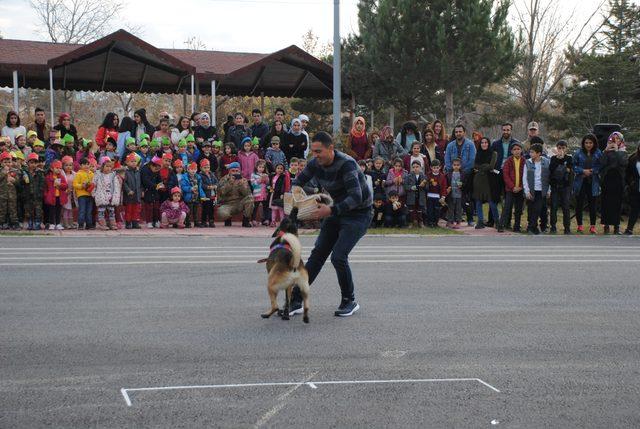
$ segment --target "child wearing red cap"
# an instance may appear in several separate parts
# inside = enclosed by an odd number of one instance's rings
[[[198,216],[198,209],[201,195],[205,195],[204,194],[201,188],[201,180],[197,172],[198,166],[195,162],[191,162],[188,166],[187,173],[182,175],[180,185],[183,195],[183,200],[189,208],[189,214],[186,220],[186,227],[190,229],[192,221],[195,227],[200,227],[201,225]]]
[[[122,191],[121,186],[121,182],[113,168],[113,163],[107,156],[100,159],[101,164],[100,170],[95,173],[93,181],[94,188],[92,193],[98,210],[98,228],[102,230],[112,229],[113,230],[117,229],[115,211],[115,207],[120,205]],[[108,225],[106,220],[108,216]]]
[[[51,169],[45,178],[45,191],[44,193],[45,203],[48,207],[49,223],[49,230],[63,230],[64,228],[61,223],[61,210],[63,205],[66,204],[68,199],[66,178],[62,171],[62,162],[59,160],[54,160],[50,165]]]
[[[63,175],[64,174],[68,185],[66,190],[67,194],[67,201],[62,208],[62,224],[65,229],[69,229],[78,227],[74,225],[73,214],[73,208],[77,206],[74,194],[74,189],[72,185],[76,174],[73,169],[74,161],[72,156],[67,155],[62,158]]]
[[[201,222],[203,227],[208,226],[211,228],[215,227],[214,218],[214,209],[216,198],[216,192],[218,180],[214,174],[210,171],[210,162],[206,159],[202,159],[200,163],[200,180],[202,192],[200,195],[201,205]]]
[[[166,229],[170,225],[175,225],[179,228],[185,228],[185,220],[189,211],[189,209],[185,203],[181,200],[182,192],[178,186],[171,189],[171,199],[163,202],[160,207],[161,217],[161,227]]]
[[[182,159],[175,159],[173,162],[173,170],[169,173],[169,177],[167,185],[168,189],[172,189],[177,186],[181,187],[182,178],[184,175],[186,165]]]
[[[125,178],[123,182],[123,202],[125,210],[125,229],[141,229],[139,224],[140,220],[142,189],[141,175],[138,169],[138,156],[135,152],[131,152],[125,159],[126,168],[125,173]]]
[[[159,190],[160,202],[162,202],[170,198],[170,194],[169,191],[171,188],[169,184],[169,179],[171,175],[172,171],[173,155],[169,152],[162,154],[162,164],[161,168],[159,172],[160,177],[164,186],[163,188]]]

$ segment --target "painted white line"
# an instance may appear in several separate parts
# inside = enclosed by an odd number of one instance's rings
[[[127,406],[131,407],[132,405],[130,398],[127,392],[127,389],[123,388],[121,390],[121,394],[122,394],[127,405]]]
[[[501,391],[488,383],[478,378],[439,378],[417,379],[366,380],[344,380],[322,381],[316,381],[310,382],[309,377],[305,380],[300,382],[275,382],[257,383],[235,384],[203,385],[167,386],[135,388],[122,388],[121,391],[128,406],[132,406],[127,392],[152,391],[186,390],[195,389],[215,389],[236,388],[259,387],[288,386],[292,386],[299,387],[303,385],[307,385],[313,389],[317,389],[317,385],[347,385],[370,384],[395,384],[443,382],[478,382],[496,392],[501,394]]]
[[[289,389],[284,393],[277,398],[277,404],[263,415],[259,420],[255,423],[254,428],[258,428],[263,426],[274,416],[281,410],[285,407],[286,403],[285,399],[303,384],[299,384]],[[306,377],[304,381],[310,380],[313,376],[317,375],[318,371],[317,371],[307,377]]]
[[[485,263],[499,264],[508,263],[522,263],[526,261],[522,259],[488,259],[466,258],[457,258],[455,259],[417,259],[369,260],[349,259],[350,264],[401,264],[424,263]],[[58,266],[99,266],[103,265],[108,266],[112,265],[129,266],[147,265],[151,262],[158,264],[172,264],[176,262],[175,258],[174,260],[160,260],[120,261],[98,261],[94,262],[74,261],[42,262],[25,263],[21,262],[11,263],[0,263],[0,266],[11,267],[20,267],[29,266],[33,267]],[[527,259],[526,263],[556,263],[560,264],[571,263],[605,263],[618,264],[635,263],[640,262],[640,258],[636,259],[585,259]],[[231,260],[225,261],[213,260],[191,261],[180,261],[180,265],[258,265],[255,259],[248,260]]]

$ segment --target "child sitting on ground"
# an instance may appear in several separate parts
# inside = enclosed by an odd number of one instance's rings
[[[177,186],[171,189],[171,198],[163,202],[160,207],[161,219],[161,228],[167,228],[171,225],[175,225],[181,229],[185,227],[185,220],[190,209],[187,206],[182,200],[182,190]]]
[[[385,220],[385,206],[386,196],[384,193],[374,194],[373,203],[373,216],[372,221],[370,227],[375,228],[380,228],[384,226]]]
[[[406,207],[400,199],[398,194],[396,190],[391,190],[388,194],[388,200],[385,207],[385,227],[395,227],[404,228],[406,225]]]

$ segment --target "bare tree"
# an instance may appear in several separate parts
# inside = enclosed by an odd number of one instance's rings
[[[123,3],[119,0],[30,0],[30,4],[35,11],[41,24],[40,31],[54,43],[87,43],[104,36],[110,26],[106,24],[116,18],[123,8]]]
[[[331,42],[321,43],[318,36],[314,33],[312,29],[309,29],[302,37],[302,49],[308,53],[317,57],[324,60],[333,53],[333,45]]]
[[[561,3],[553,0],[522,0],[515,4],[515,15],[520,30],[519,49],[523,60],[507,83],[524,107],[526,122],[534,120],[558,90],[567,76],[573,61],[593,45],[596,35],[602,27],[602,23],[592,24],[606,0],[602,0],[585,21],[576,26],[575,17],[575,10],[565,15],[561,13],[559,8]]]
[[[199,36],[190,36],[183,42],[186,48],[193,51],[204,50],[207,48],[205,43],[201,40]]]

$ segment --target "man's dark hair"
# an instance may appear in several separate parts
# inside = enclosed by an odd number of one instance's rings
[[[40,108],[41,107],[36,107],[34,113],[43,112],[44,112],[44,109]]]
[[[457,124],[454,128],[454,132],[456,128],[461,128],[465,133],[466,131],[466,130],[465,126],[461,124]]]
[[[565,149],[568,145],[566,141],[564,140],[560,140],[556,143],[556,147],[565,147]]]
[[[399,196],[397,191],[393,190],[391,190],[390,192],[389,190],[388,197],[390,198],[396,196],[394,197],[398,197]]]
[[[252,110],[252,115],[254,114],[258,114],[262,115],[262,113],[260,109],[256,108]]]
[[[359,166],[364,166],[365,168],[367,164],[365,160],[358,160],[357,162]]]
[[[332,145],[333,143],[332,137],[327,133],[323,131],[320,131],[313,136],[312,141],[313,142],[320,142],[323,146],[328,148],[328,147]]]
[[[530,150],[531,150],[537,153],[542,153],[543,149],[542,145],[538,143],[536,143],[531,145]]]
[[[422,167],[422,165],[419,161],[415,160],[417,161],[413,161],[411,164],[412,168],[415,165],[417,165],[421,167]]]
[[[439,160],[438,159],[434,159],[431,163],[432,168],[433,167],[437,167],[441,166],[441,164]]]
[[[509,126],[511,128],[513,128],[513,126],[510,122],[506,122],[501,125],[502,127]]]
[[[530,142],[532,145],[535,144],[539,144],[542,146],[544,143],[543,139],[538,136],[534,136],[530,138]]]
[[[277,109],[276,107],[274,114],[278,114],[276,113],[281,112],[284,116],[285,112],[282,108],[278,107]]]

